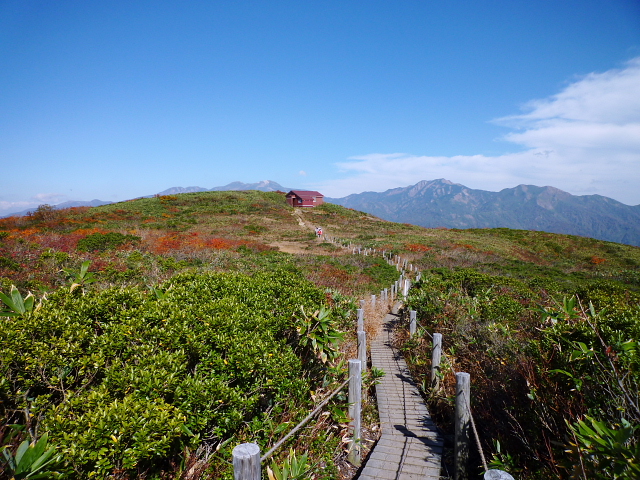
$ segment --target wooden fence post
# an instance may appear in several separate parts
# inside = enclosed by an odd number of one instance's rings
[[[361,362],[361,366],[363,372],[367,370],[367,348],[366,333],[362,330],[357,331],[358,353],[358,358]]]
[[[260,448],[256,443],[244,443],[235,447],[232,452],[234,475],[234,480],[261,480],[261,475]]]
[[[361,404],[362,394],[361,390],[362,378],[362,365],[359,359],[349,359],[349,390],[348,395],[349,409],[348,413],[350,418],[350,428],[352,433],[351,438],[351,443],[349,447],[348,459],[351,464],[355,466],[360,466],[361,462]]]
[[[360,309],[357,309],[357,331],[364,330],[364,311],[361,307]]]
[[[416,320],[417,313],[415,310],[411,310],[410,313],[410,323],[409,327],[410,333],[410,337],[414,336],[416,332],[417,321]]]
[[[470,374],[463,372],[457,372],[456,377],[455,421],[455,447],[454,445],[455,480],[465,480],[468,478],[467,473],[467,466],[469,454],[470,422],[469,402],[470,394]]]
[[[434,333],[433,336],[432,364],[431,371],[431,382],[432,388],[437,392],[440,388],[440,375],[439,377],[441,359],[442,351],[442,334],[438,333]]]
[[[494,469],[490,469],[485,472],[484,477],[485,480],[514,480],[514,477],[512,476],[508,473],[501,470]]]

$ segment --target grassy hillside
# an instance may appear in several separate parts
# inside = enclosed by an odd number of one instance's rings
[[[242,192],[205,192],[141,199],[93,208],[74,208],[61,211],[42,209],[27,217],[16,217],[0,220],[0,274],[3,289],[12,283],[22,288],[37,291],[57,287],[65,282],[61,268],[78,268],[81,261],[89,259],[100,283],[154,283],[184,269],[252,272],[256,268],[273,264],[294,265],[315,282],[330,282],[332,270],[350,282],[333,283],[351,294],[377,290],[376,274],[367,275],[365,271],[373,265],[360,264],[364,259],[355,261],[333,246],[315,240],[313,226],[321,225],[327,233],[364,246],[386,249],[409,257],[422,268],[445,267],[449,268],[472,267],[486,270],[507,271],[516,276],[541,272],[579,278],[610,278],[636,286],[640,262],[640,248],[574,236],[504,229],[468,230],[438,230],[382,221],[363,213],[328,204],[318,208],[296,212],[286,204],[282,194],[247,191]],[[115,238],[104,238],[110,232],[120,235]]]
[[[397,271],[377,256],[358,256],[314,237],[314,225],[345,242],[400,254],[423,271],[423,280],[413,290],[407,303],[419,313],[420,335],[408,341],[401,331],[398,340],[445,433],[451,430],[451,379],[442,379],[446,389],[436,393],[429,389],[430,331],[445,334],[445,348],[453,366],[471,373],[479,426],[486,455],[521,478],[598,478],[591,472],[615,467],[589,465],[590,460],[637,447],[638,353],[635,342],[640,334],[640,248],[579,237],[508,229],[453,230],[431,229],[383,221],[364,213],[329,204],[314,209],[294,210],[286,204],[283,193],[244,192],[205,192],[154,197],[93,208],[77,208],[58,211],[43,207],[28,217],[0,219],[0,291],[8,295],[14,284],[23,297],[34,292],[34,310],[14,317],[1,317],[3,332],[2,439],[11,438],[9,423],[24,423],[20,416],[29,407],[65,452],[67,465],[76,476],[178,478],[200,444],[219,449],[220,458],[228,458],[228,441],[257,436],[267,443],[277,438],[278,425],[303,415],[314,392],[327,388],[340,377],[340,367],[323,364],[294,331],[319,307],[331,308],[330,325],[334,332],[350,330],[354,300],[389,286],[397,277]],[[233,352],[223,345],[242,333],[236,316],[255,304],[248,292],[270,291],[289,296],[298,283],[307,294],[287,306],[268,303],[249,320],[264,342],[254,347],[269,365],[269,349],[285,354],[289,367],[263,392],[242,375],[263,366],[217,363],[215,379],[200,378],[200,366]],[[106,414],[116,426],[120,414],[136,409],[149,425],[165,425],[167,431],[154,440],[153,452],[136,440],[130,430],[89,438],[85,423]],[[629,434],[604,453],[590,452],[570,426],[588,417]],[[340,449],[339,430],[325,437],[316,431],[313,478],[338,478],[338,471],[327,467]],[[149,371],[149,382],[134,382],[140,374],[131,369],[129,381],[120,372],[129,361]],[[105,454],[80,453],[69,446],[104,442]],[[192,392],[208,390],[225,407],[213,408]],[[207,318],[222,319],[226,315],[230,321],[216,324],[224,336],[211,339]],[[223,460],[211,460],[208,468],[219,476],[229,475]],[[110,435],[128,440],[131,455],[125,458]],[[42,347],[49,335],[69,339],[51,350]],[[298,394],[291,403],[278,396],[293,383]],[[188,384],[160,385],[157,379],[185,377]],[[106,354],[109,348],[131,360],[119,364]],[[280,324],[268,323],[269,311],[280,311]],[[174,423],[148,413],[158,406]],[[70,418],[78,421],[67,428],[68,442],[60,429]],[[167,342],[168,331],[178,332],[174,343]],[[471,474],[477,474],[478,458],[472,459]],[[289,372],[307,382],[296,384]],[[47,291],[40,310],[35,307]]]

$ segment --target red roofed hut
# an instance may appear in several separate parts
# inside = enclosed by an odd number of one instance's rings
[[[286,199],[288,204],[294,207],[315,207],[324,204],[324,195],[316,191],[309,191],[293,190],[286,194]]]

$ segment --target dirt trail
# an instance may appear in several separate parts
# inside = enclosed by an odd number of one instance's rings
[[[316,239],[311,241],[281,241],[268,244],[273,247],[277,247],[282,252],[294,254],[303,254],[311,252],[320,240]],[[292,211],[292,215],[302,230],[314,230],[316,226],[308,224],[303,217],[300,209],[296,208]]]
[[[304,228],[313,228],[308,226],[302,217],[301,212],[301,211],[297,208],[293,210],[292,215],[296,218],[299,225]]]
[[[298,242],[292,242],[283,241],[279,242],[270,243],[269,246],[276,247],[282,252],[286,253],[295,254],[301,254],[310,253],[307,244],[302,243]]]
[[[290,241],[281,241],[268,244],[273,247],[277,247],[282,252],[293,254],[300,254],[309,253],[310,244],[308,242]],[[310,226],[305,222],[299,209],[295,208],[291,214],[297,222],[300,227],[305,230],[315,228]]]

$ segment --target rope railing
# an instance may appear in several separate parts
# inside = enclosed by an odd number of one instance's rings
[[[456,440],[456,468],[455,479],[461,478],[466,475],[466,463],[468,456],[468,446],[467,423],[470,425],[478,452],[485,472],[485,479],[506,480],[513,480],[512,476],[502,470],[489,469],[486,460],[471,407],[470,394],[470,377],[468,373],[456,371],[446,353],[441,350],[441,334],[435,334],[440,336],[440,353],[432,359],[432,384],[436,376],[433,372],[439,369],[442,354],[456,379],[456,385],[461,384],[460,392],[455,396],[462,400],[456,404],[460,406],[460,414],[456,414],[456,424],[461,417],[468,415],[468,421],[463,425],[456,425],[457,437],[461,437]],[[393,299],[400,289],[405,299],[408,295],[411,284],[409,280],[404,278],[405,269],[415,273],[415,282],[420,281],[422,273],[405,259],[389,252],[381,251],[382,255],[390,265],[394,265],[401,273],[399,281],[395,282],[391,289]],[[328,241],[339,244],[343,247],[351,249],[353,254],[360,254],[367,255],[373,253],[381,253],[377,250],[344,244],[329,237],[324,237]],[[411,310],[409,327],[411,337],[416,333],[417,325],[416,312]],[[435,339],[427,330],[422,327],[420,328],[433,340]],[[435,357],[437,357],[437,366],[433,365]],[[375,296],[372,296],[372,303],[375,304]],[[381,292],[381,296],[385,301],[384,293]],[[361,309],[364,305],[364,301],[361,301]]]
[[[291,438],[327,405],[345,386],[349,385],[349,415],[352,419],[350,426],[352,437],[350,450],[356,451],[359,456],[360,425],[361,409],[361,397],[352,399],[352,391],[360,391],[362,387],[362,371],[360,367],[360,360],[349,360],[349,370],[348,377],[320,403],[302,420],[284,436],[273,445],[264,455],[260,456],[260,447],[255,443],[244,443],[236,446],[232,452],[232,461],[234,472],[234,480],[261,480],[262,463],[266,461],[284,444]],[[360,458],[350,453],[350,461],[354,462]]]
[[[416,332],[418,325],[422,332],[426,333],[433,342],[432,371],[431,380],[433,390],[439,390],[439,382],[438,373],[440,369],[441,357],[444,357],[449,368],[456,379],[456,397],[460,396],[463,400],[463,406],[467,414],[475,442],[485,473],[485,479],[506,480],[514,480],[511,475],[501,470],[493,469],[489,469],[471,408],[470,389],[469,390],[470,377],[468,373],[456,371],[450,358],[441,348],[442,343],[442,335],[438,333],[431,335],[427,329],[417,324],[416,313],[413,309],[410,313],[410,331]],[[455,459],[456,471],[455,479],[459,478],[459,470],[465,467],[467,459],[465,454],[460,459],[456,450],[462,448],[458,446],[459,440],[457,437],[455,441],[456,447]],[[463,415],[457,411],[455,416],[457,424]],[[456,424],[456,438],[459,433],[460,428]],[[463,384],[465,388],[459,388],[459,383]],[[467,438],[461,440],[466,443],[469,442]]]
[[[435,354],[432,360],[432,385],[437,377],[435,373],[440,367],[441,356],[444,355],[447,364],[456,379],[456,391],[460,382],[460,392],[455,396],[462,399],[455,404],[460,405],[460,415],[456,414],[456,422],[458,423],[463,411],[468,420],[481,460],[485,473],[485,479],[506,480],[513,480],[512,476],[502,470],[489,469],[486,460],[471,407],[470,390],[470,377],[468,373],[462,372],[456,372],[451,361],[447,355],[441,348],[441,334],[434,334],[440,336],[440,353],[437,357],[438,364],[434,365]],[[420,281],[422,273],[405,259],[398,255],[389,252],[353,245],[325,235],[325,240],[338,244],[344,248],[351,249],[353,254],[361,254],[366,255],[380,253],[390,265],[394,265],[401,273],[399,281],[394,282],[391,289],[391,300],[401,291],[405,299],[408,295],[411,284],[409,279],[404,278],[406,269],[415,273],[415,282]],[[456,479],[466,477],[466,463],[468,456],[468,426],[465,421],[465,425],[456,425],[456,437],[460,436],[460,444],[456,438]],[[410,311],[410,336],[414,335],[417,327],[416,312]],[[432,340],[436,340],[424,327],[420,327]],[[372,303],[375,304],[375,296],[372,296]],[[388,299],[383,296],[385,292],[381,292],[381,298]],[[361,308],[363,305],[364,301],[361,301]]]
[[[307,424],[315,415],[321,411],[323,407],[347,385],[352,378],[348,378],[325,399],[308,415],[301,421],[286,435],[273,445],[273,447],[264,454],[260,459],[263,462],[270,458],[273,453],[279,448],[301,428]]]
[[[260,456],[260,447],[254,443],[244,443],[235,447],[232,452],[234,473],[234,480],[261,480],[261,464],[267,460],[315,416],[348,384],[349,388],[348,402],[349,406],[350,428],[351,437],[348,460],[355,466],[359,466],[361,461],[360,443],[362,390],[362,371],[366,369],[366,338],[364,330],[364,308],[357,309],[357,317],[358,359],[349,359],[349,371],[347,379],[319,404],[301,421],[284,436],[273,445],[264,455]],[[379,254],[379,250],[371,248],[354,247],[330,236],[324,235],[324,240],[339,245],[344,248],[353,248],[353,253],[366,255]],[[401,272],[400,279],[404,281],[404,296],[408,292],[409,280],[404,278],[404,269],[400,268],[401,263],[406,267],[408,262],[398,256],[388,258],[383,250],[382,255],[390,262],[397,263],[397,267]],[[380,294],[381,301],[393,300],[398,291],[399,284],[397,280],[390,290],[384,289]],[[377,296],[372,294],[370,304],[375,308]],[[365,307],[366,301],[361,300],[361,307]]]

